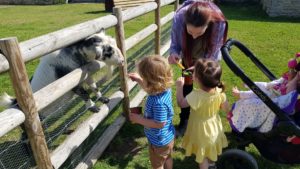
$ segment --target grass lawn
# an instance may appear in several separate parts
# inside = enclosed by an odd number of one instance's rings
[[[221,8],[224,12],[229,22],[229,37],[237,39],[244,43],[275,75],[280,76],[282,72],[287,71],[287,60],[293,57],[295,53],[300,51],[299,46],[300,24],[299,19],[283,18],[269,18],[261,9],[260,5],[221,5]],[[104,4],[69,4],[67,5],[39,6],[6,6],[0,9],[1,22],[0,23],[0,38],[15,36],[22,41],[51,32],[108,14],[104,10]],[[150,164],[148,156],[147,141],[144,135],[142,127],[127,122],[93,168],[98,169],[115,169],[120,168],[139,169],[150,168]],[[233,50],[232,54],[235,60],[251,79],[255,81],[264,81],[268,79],[255,68],[253,64],[237,50]],[[182,169],[191,168],[197,168],[197,164],[194,161],[194,157],[184,158],[184,151],[180,148],[181,138],[177,138],[174,156],[174,168]],[[145,16],[137,18],[125,24],[126,37],[128,37],[154,21],[153,12]],[[255,157],[259,164],[259,168],[266,169],[300,169],[300,165],[279,165],[266,160],[260,156],[255,147],[251,145],[247,150]],[[231,87],[236,86],[242,88],[242,81],[237,78],[229,69],[224,62],[222,62],[223,72],[223,80],[227,87],[227,95],[231,104],[234,100],[230,93]],[[6,92],[13,94],[12,88],[7,74],[0,75],[0,93]],[[175,101],[175,96],[173,95],[173,102],[175,110],[174,122],[175,126],[179,121],[179,109]],[[27,64],[28,75],[31,76],[38,62],[37,60]],[[221,114],[226,131],[230,136],[230,129],[225,117],[223,111]],[[173,66],[176,80],[180,73],[179,67]],[[164,8],[162,17],[172,9],[172,5]],[[114,29],[112,29],[107,32],[113,36]]]

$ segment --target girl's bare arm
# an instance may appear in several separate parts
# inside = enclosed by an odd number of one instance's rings
[[[183,95],[183,89],[184,79],[183,77],[179,77],[176,82],[176,89],[177,87],[176,92],[177,104],[182,108],[189,107],[189,105],[186,99]]]

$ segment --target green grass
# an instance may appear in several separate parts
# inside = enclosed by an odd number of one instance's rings
[[[260,6],[256,5],[245,6],[241,5],[223,5],[221,7],[229,21],[229,33],[228,37],[236,39],[242,42],[278,77],[287,69],[287,59],[294,57],[295,53],[299,51],[298,45],[300,41],[299,37],[300,29],[299,19],[283,18],[270,18],[262,11]],[[106,152],[99,160],[94,169],[133,168],[150,168],[150,164],[148,156],[147,141],[143,133],[143,127],[127,123],[108,148]],[[260,72],[254,66],[242,53],[233,48],[232,55],[234,59],[251,79],[257,81],[264,81],[269,80]],[[181,138],[176,140],[175,154],[173,154],[174,164],[174,168],[182,169],[191,168],[197,168],[197,165],[194,161],[194,157],[184,158],[184,152],[180,147]],[[268,161],[261,157],[255,147],[252,144],[247,150],[255,157],[259,164],[259,168],[268,169],[299,169],[299,165],[281,165]],[[231,104],[234,100],[230,93],[231,88],[236,85],[242,87],[243,82],[233,74],[222,60],[222,66],[224,70],[223,77],[227,89],[226,93]],[[173,95],[173,102],[175,110],[174,125],[179,123],[178,115],[180,111],[175,101],[175,95]],[[223,111],[221,114],[226,131],[226,133],[230,133],[230,128],[225,118]],[[174,80],[181,74],[177,66],[173,66],[175,73]]]
[[[299,37],[300,31],[300,24],[299,19],[283,18],[270,18],[262,11],[260,6],[256,5],[222,5],[221,7],[229,21],[229,33],[228,37],[237,39],[244,43],[277,77],[288,68],[286,66],[288,59],[293,57],[295,53],[300,51],[299,48],[300,41]],[[5,8],[0,8],[0,14],[1,18],[0,27],[0,38],[16,36],[20,42],[26,40],[76,24],[92,19],[109,14],[104,11],[104,4],[69,4],[67,5],[39,6],[13,6]],[[147,146],[147,141],[145,137],[141,126],[126,123],[99,160],[94,167],[96,169],[103,169],[126,168],[133,169],[138,168],[142,169],[150,168]],[[232,53],[234,59],[252,80],[259,81],[264,81],[268,79],[253,66],[246,57],[237,50],[233,49]],[[176,140],[175,151],[173,155],[174,161],[174,168],[182,169],[191,168],[197,168],[197,164],[194,161],[194,157],[184,158],[184,151],[180,148],[181,138]],[[153,12],[141,17],[139,17],[125,24],[125,36],[129,37],[147,25],[154,22]],[[300,169],[300,166],[281,165],[270,162],[261,157],[254,146],[250,146],[247,150],[256,158],[259,164],[259,168],[268,169]],[[223,61],[222,66],[224,70],[223,79],[227,87],[227,96],[231,104],[235,101],[230,94],[230,89],[236,85],[242,88],[242,81],[233,74]],[[6,73],[0,76],[0,93],[6,92],[13,94],[12,86]],[[175,101],[175,95],[173,95],[174,105],[175,110],[174,125],[178,124],[179,120],[179,109]],[[27,64],[28,75],[31,76],[39,60]],[[225,118],[225,114],[221,113],[226,132],[230,132],[229,126]],[[173,66],[174,69],[175,79],[180,75],[180,71],[177,66]],[[174,8],[169,6],[163,9],[162,16]],[[110,35],[114,35],[114,29],[107,30]],[[128,52],[132,53],[136,48]],[[113,119],[115,115],[108,118]]]

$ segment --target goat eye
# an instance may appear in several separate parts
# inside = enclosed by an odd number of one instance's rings
[[[101,43],[102,41],[102,39],[96,38],[94,38],[94,43]]]

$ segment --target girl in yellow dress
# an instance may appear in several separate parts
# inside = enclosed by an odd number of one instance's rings
[[[182,90],[183,90],[184,78],[180,77],[176,82],[177,91],[176,93],[178,105],[182,108],[190,106],[191,108],[191,113],[188,120],[187,129],[183,137],[182,147],[186,150],[186,156],[193,154],[196,156],[196,161],[199,165],[199,169],[208,169],[210,163],[217,161],[217,156],[222,153],[222,148],[227,147],[228,143],[222,127],[221,119],[218,113],[219,113],[220,108],[226,112],[229,112],[229,105],[226,100],[226,96],[223,92],[224,86],[220,80],[221,78],[222,70],[218,62],[207,59],[200,59],[195,62],[195,67],[193,75],[193,79],[199,87],[199,89],[193,89],[193,91],[184,98]]]

